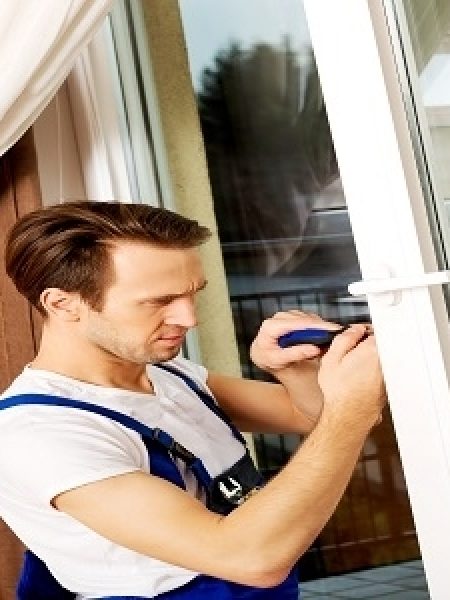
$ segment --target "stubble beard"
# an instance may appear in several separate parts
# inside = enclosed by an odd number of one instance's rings
[[[121,336],[116,328],[112,327],[110,323],[96,322],[91,322],[89,327],[86,332],[86,336],[90,343],[105,353],[120,360],[142,365],[163,362],[173,359],[178,355],[181,348],[181,344],[172,348],[159,349],[149,341],[147,343],[137,342],[131,338],[125,338]]]

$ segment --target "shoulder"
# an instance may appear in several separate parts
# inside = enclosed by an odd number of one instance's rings
[[[107,419],[77,409],[43,406],[28,406],[24,405],[0,411],[0,476],[5,488],[30,498],[34,497],[37,502],[48,505],[53,497],[66,490],[99,480],[133,471],[145,469],[146,462],[145,448],[141,447],[140,438],[134,439],[132,433]]]
[[[28,370],[25,368],[9,385],[0,395],[0,401],[11,396],[18,394],[30,392],[28,381],[27,372]]]
[[[53,396],[76,397],[76,393],[59,378],[41,377],[25,370],[0,397],[0,478],[18,489],[28,490],[39,498],[49,500],[54,494],[72,486],[142,468],[146,457],[139,435],[100,415],[74,408],[40,405],[21,405],[2,409],[8,398],[23,394],[41,394]]]

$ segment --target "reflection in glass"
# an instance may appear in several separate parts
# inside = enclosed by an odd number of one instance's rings
[[[367,305],[348,296],[347,284],[361,277],[316,67],[300,0],[226,0],[179,0],[205,148],[243,373],[254,378],[266,377],[251,365],[248,355],[249,346],[263,319],[279,310],[296,309],[318,313],[326,318],[345,323],[369,320]],[[330,522],[300,563],[302,580],[419,557],[418,548],[391,421],[388,415],[368,441],[347,492]],[[284,465],[301,440],[296,436],[258,435],[255,440],[259,463],[268,478]]]
[[[426,200],[436,247],[443,268],[447,268],[450,263],[449,233],[450,189],[450,171],[448,167],[450,158],[450,5],[449,0],[396,0],[394,4],[399,32],[404,47],[412,49],[412,57],[405,49],[402,66],[408,75],[409,85],[403,85],[403,91],[407,102],[416,107],[410,114],[411,129],[415,140],[420,139],[420,144],[416,144],[416,157],[421,171],[427,173],[424,184]]]

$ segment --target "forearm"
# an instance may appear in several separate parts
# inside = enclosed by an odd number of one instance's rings
[[[275,576],[277,572],[281,580],[296,561],[307,549],[332,514],[347,485],[370,427],[368,424],[353,424],[350,435],[347,421],[324,412],[314,430],[305,441],[286,467],[266,486],[244,504],[220,522],[217,541],[230,547],[240,538],[237,562],[251,560],[252,556],[261,561],[260,571],[264,573],[264,566]],[[245,530],[245,536],[239,536]]]
[[[378,419],[386,398],[374,337],[361,341],[365,329],[355,326],[336,337],[329,350],[321,359],[319,383],[324,395],[323,409],[316,426],[285,468],[262,490],[224,520],[229,528],[230,538],[238,538],[239,531],[245,531],[245,543],[255,545],[252,550],[261,547],[264,551],[259,556],[261,561],[282,577],[309,546],[332,513],[348,482],[368,433]]]

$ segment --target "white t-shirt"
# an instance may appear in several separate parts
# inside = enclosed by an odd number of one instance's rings
[[[114,421],[79,409],[43,406],[19,406],[0,411],[0,515],[24,543],[45,562],[62,585],[77,592],[82,599],[113,595],[131,595],[152,597],[185,584],[198,574],[140,554],[109,541],[67,515],[52,508],[51,501],[56,495],[79,486],[113,476],[139,470],[149,472],[148,452],[139,435]],[[89,384],[47,371],[25,368],[0,399],[22,393],[39,393],[57,395],[102,405],[129,415],[151,427],[159,427],[201,459],[212,477],[218,475],[237,461],[244,453],[243,447],[233,436],[228,426],[208,409],[181,379],[151,365],[148,373],[154,387],[154,395]],[[181,358],[169,362],[205,387],[206,369]],[[180,461],[178,465],[190,494],[201,497],[196,480]]]

